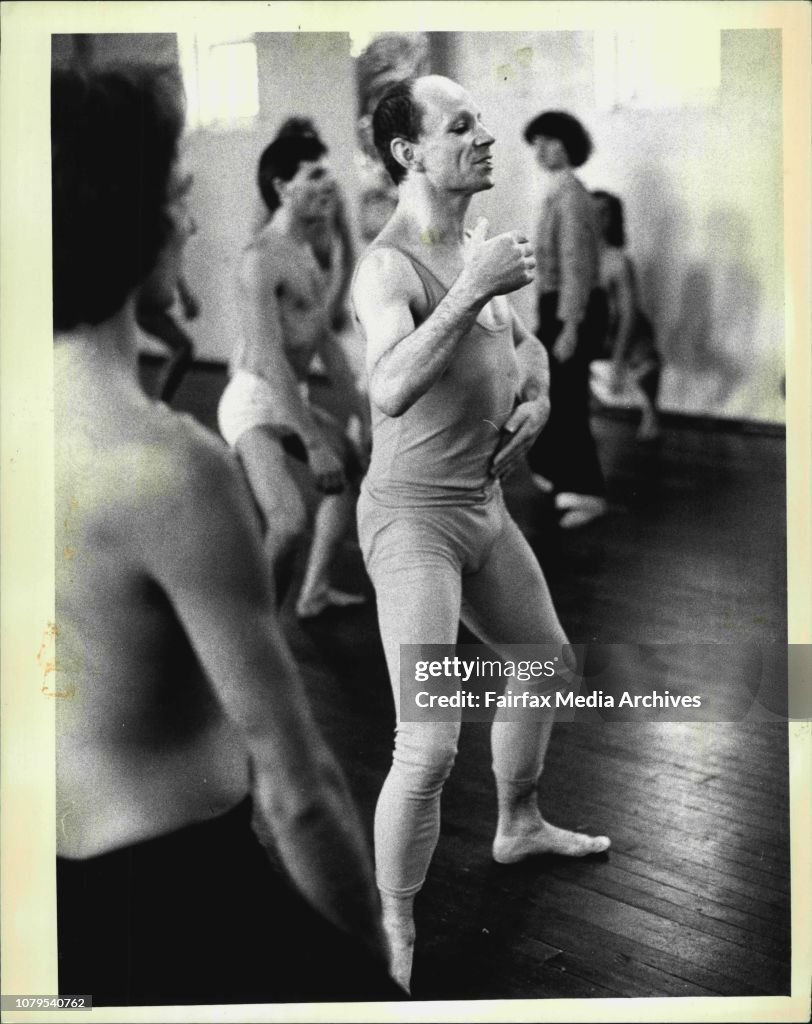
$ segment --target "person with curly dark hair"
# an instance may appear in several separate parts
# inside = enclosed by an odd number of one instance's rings
[[[354,444],[336,418],[310,400],[307,377],[314,355],[319,354],[343,405],[363,424],[368,418],[364,401],[346,355],[332,328],[326,276],[313,252],[313,242],[331,228],[336,212],[336,183],[324,144],[315,133],[280,134],[260,155],[257,178],[260,193],[270,216],[242,253],[238,277],[242,329],[230,363],[230,379],[218,405],[218,422],[222,435],[239,456],[266,523],[266,549],[281,595],[290,581],[293,560],[314,508],[313,537],[295,610],[301,619],[313,618],[330,608],[347,607],[363,602],[363,595],[347,593],[331,585],[330,571],[336,554],[351,526],[364,458],[363,444]]]
[[[540,488],[554,491],[556,507],[563,513],[560,524],[564,529],[585,525],[606,512],[605,485],[589,420],[589,366],[598,353],[606,327],[606,297],[599,280],[600,232],[591,196],[573,171],[587,161],[592,151],[592,142],[581,122],[567,112],[551,110],[541,113],[526,126],[523,139],[534,148],[538,162],[550,178],[536,237],[538,316],[537,334],[550,354],[550,417],[529,456],[528,461]]]
[[[310,243],[317,261],[327,277],[327,300],[332,330],[339,331],[347,325],[347,298],[356,258],[355,246],[348,218],[347,203],[338,183],[334,177],[335,209],[332,220],[318,223],[311,233]],[[293,116],[285,120],[277,132],[277,138],[310,137],[323,144],[325,156],[329,151],[312,120],[302,116]]]
[[[91,995],[96,1006],[398,998],[401,994],[385,973],[385,946],[368,850],[342,774],[319,735],[276,615],[273,582],[263,556],[260,524],[238,462],[212,433],[143,394],[138,381],[134,308],[139,287],[157,271],[166,287],[176,286],[191,225],[186,199],[191,180],[178,153],[184,114],[170,75],[154,69],[133,68],[85,74],[55,70],[52,79],[52,149],[56,551],[56,659],[52,683],[56,716],[57,906],[60,993]]]

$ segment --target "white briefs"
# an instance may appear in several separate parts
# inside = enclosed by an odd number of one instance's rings
[[[253,428],[266,425],[279,428],[288,433],[294,432],[286,415],[280,395],[262,376],[238,369],[231,377],[221,397],[218,407],[218,424],[220,433],[232,449],[242,435]],[[299,389],[304,402],[309,400],[308,382],[299,382]]]

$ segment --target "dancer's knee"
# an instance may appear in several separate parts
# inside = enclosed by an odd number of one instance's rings
[[[435,794],[447,780],[456,759],[459,730],[459,723],[432,723],[431,727],[413,731],[401,725],[398,730],[393,759],[393,768],[410,777],[413,790],[427,796]]]

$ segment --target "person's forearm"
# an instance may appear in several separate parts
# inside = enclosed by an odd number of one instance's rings
[[[562,213],[559,258],[560,283],[557,315],[559,320],[577,326],[584,317],[594,281],[593,256],[588,235],[580,214],[576,209],[566,208]]]
[[[549,389],[549,357],[541,342],[526,330],[517,316],[513,312],[514,334],[516,338],[516,356],[520,371],[519,396],[523,401],[533,401],[542,396],[547,396]]]
[[[329,921],[383,959],[385,950],[380,921],[380,912],[371,859],[356,812],[339,768],[328,754],[322,753],[309,771],[286,784],[271,770],[257,770],[256,795],[263,822],[273,837],[274,846],[293,882],[305,898]]]
[[[582,283],[565,277],[560,287],[557,314],[557,318],[563,323],[570,324],[577,329],[585,316],[589,293]]]
[[[184,315],[190,319],[197,308],[197,300],[188,285],[184,277],[180,276],[177,281],[177,287],[179,296],[184,310]]]
[[[370,394],[374,403],[387,415],[398,416],[405,412],[424,394],[428,391],[448,366],[460,341],[469,331],[488,298],[478,293],[469,283],[463,271],[456,280],[444,298],[424,323],[410,334],[399,341],[380,357],[370,374]]]
[[[624,364],[630,345],[633,326],[633,318],[627,314],[622,314],[619,322],[617,334],[614,347],[612,354],[612,361],[618,366]]]
[[[531,356],[528,352],[528,357],[523,364],[520,360],[521,376],[519,390],[519,397],[524,401],[534,401],[538,398],[547,395],[549,388],[549,374],[548,357],[543,348],[539,345],[541,351],[540,355],[534,348]],[[529,348],[529,345],[524,345],[517,351],[517,355],[524,349]]]
[[[618,290],[619,322],[613,353],[613,360],[616,365],[621,365],[625,360],[630,345],[634,327],[635,313],[635,307],[633,290],[628,282],[628,278],[624,277],[619,280]]]

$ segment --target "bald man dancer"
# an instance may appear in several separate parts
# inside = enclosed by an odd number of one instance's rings
[[[353,286],[353,304],[366,339],[373,428],[373,457],[358,506],[359,533],[366,564],[376,589],[379,621],[399,718],[392,766],[379,797],[375,823],[376,873],[392,955],[391,973],[406,987],[410,982],[414,942],[413,902],[425,878],[440,833],[440,793],[455,759],[460,722],[415,723],[399,720],[400,644],[455,644],[460,619],[497,652],[512,644],[567,643],[538,562],[505,507],[500,482],[523,458],[548,417],[548,363],[543,347],[518,320],[504,296],[533,281],[535,261],[528,239],[516,230],[487,240],[484,220],[467,236],[465,218],[472,196],[493,186],[492,135],[484,126],[478,106],[466,91],[448,78],[430,76],[395,86],[380,100],[373,121],[376,145],[400,193],[396,212],[361,259]],[[511,863],[541,852],[580,856],[607,850],[611,840],[559,829],[543,819],[538,806],[537,788],[553,721],[507,721],[498,714],[492,730],[492,751],[498,798],[498,822],[492,852],[496,862]]]

